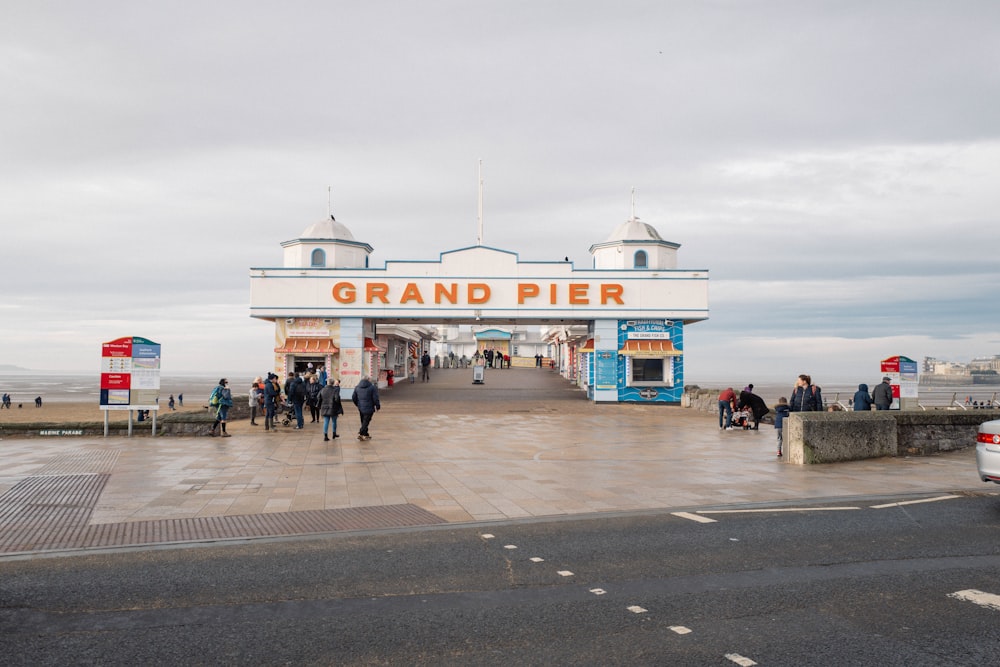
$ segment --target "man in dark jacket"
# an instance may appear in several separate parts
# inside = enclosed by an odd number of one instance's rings
[[[296,375],[289,384],[287,396],[293,405],[296,418],[296,429],[302,429],[304,425],[303,408],[306,398],[306,389],[305,384],[302,378]]]
[[[893,398],[891,384],[891,379],[886,375],[880,384],[872,391],[872,398],[877,410],[889,410],[893,402]]]
[[[374,413],[380,409],[380,404],[378,390],[377,386],[371,383],[369,378],[365,376],[354,389],[352,400],[359,410],[361,423],[359,432],[358,439],[363,441],[370,440],[370,435],[368,429]]]

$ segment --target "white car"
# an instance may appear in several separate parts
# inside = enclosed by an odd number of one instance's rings
[[[985,482],[991,482],[1000,483],[1000,420],[994,420],[983,423],[979,426],[977,438],[976,453],[977,466],[980,478]]]

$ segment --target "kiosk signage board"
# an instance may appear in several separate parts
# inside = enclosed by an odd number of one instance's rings
[[[100,408],[104,410],[157,410],[160,385],[160,345],[147,339],[139,337],[124,337],[102,344],[102,353],[100,387]]]

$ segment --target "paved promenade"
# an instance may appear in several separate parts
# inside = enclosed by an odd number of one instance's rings
[[[993,491],[976,477],[974,449],[926,458],[899,458],[814,466],[795,466],[776,460],[774,428],[763,425],[760,431],[719,431],[714,416],[677,407],[591,404],[581,392],[547,369],[488,370],[485,385],[472,385],[472,370],[437,370],[429,383],[406,383],[382,392],[382,409],[373,419],[370,442],[357,441],[358,416],[346,402],[337,440],[324,443],[320,424],[306,422],[304,431],[281,426],[272,434],[243,420],[230,426],[231,438],[69,437],[0,440],[0,554],[227,539],[627,511],[666,510],[877,495]]]

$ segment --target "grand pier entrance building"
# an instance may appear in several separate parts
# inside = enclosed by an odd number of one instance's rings
[[[372,248],[331,217],[306,228],[297,238],[282,243],[285,258],[281,267],[251,268],[250,316],[275,323],[274,371],[281,376],[307,368],[324,366],[331,377],[341,379],[345,396],[366,375],[385,386],[415,373],[417,359],[438,337],[439,325],[471,325],[475,330],[508,332],[538,326],[553,367],[580,386],[594,402],[680,402],[684,379],[684,327],[708,317],[708,271],[677,269],[677,244],[663,240],[654,228],[632,215],[605,240],[591,245],[592,267],[578,270],[570,261],[520,261],[516,253],[480,245],[442,252],[436,261],[390,260],[381,269],[368,266]],[[529,357],[515,359],[515,365],[535,365],[533,348]]]

